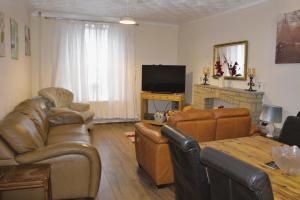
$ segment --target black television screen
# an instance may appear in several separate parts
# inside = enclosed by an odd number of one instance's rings
[[[184,93],[185,91],[186,66],[180,65],[142,65],[142,90],[145,91],[163,93]]]

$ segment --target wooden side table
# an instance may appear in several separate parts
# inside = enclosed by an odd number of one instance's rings
[[[0,167],[0,192],[3,191],[17,190],[22,189],[43,188],[44,190],[44,199],[46,200],[50,200],[52,199],[51,192],[50,171],[51,171],[50,165],[46,164],[36,164],[34,165],[28,165],[10,166]]]

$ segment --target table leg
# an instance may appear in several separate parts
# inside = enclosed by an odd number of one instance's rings
[[[140,115],[141,119],[142,121],[144,118],[144,114],[148,112],[148,100],[146,99],[141,98],[141,117]]]
[[[49,180],[45,183],[44,188],[44,196],[45,200],[52,200],[52,196],[51,185],[50,177]]]

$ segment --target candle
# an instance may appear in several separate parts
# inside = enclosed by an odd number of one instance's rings
[[[254,68],[249,67],[247,71],[249,78],[250,76],[254,77],[256,74],[256,69]]]
[[[204,75],[208,75],[209,71],[209,68],[205,67],[203,69],[203,73]]]
[[[254,68],[252,68],[252,76],[255,76],[256,74],[256,69]]]

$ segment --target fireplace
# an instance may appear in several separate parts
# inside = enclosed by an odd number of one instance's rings
[[[221,107],[228,108],[235,108],[239,107],[238,105],[230,103],[226,101],[220,100],[222,99],[214,98],[213,101],[213,107],[211,108],[216,109]]]
[[[193,103],[191,107],[201,109],[213,109],[215,104],[216,100],[226,102],[232,106],[224,106],[227,107],[234,107],[249,108],[252,119],[253,124],[254,123],[258,122],[260,114],[262,110],[262,103],[264,92],[250,92],[245,90],[233,88],[223,88],[215,86],[195,84],[193,88]]]

